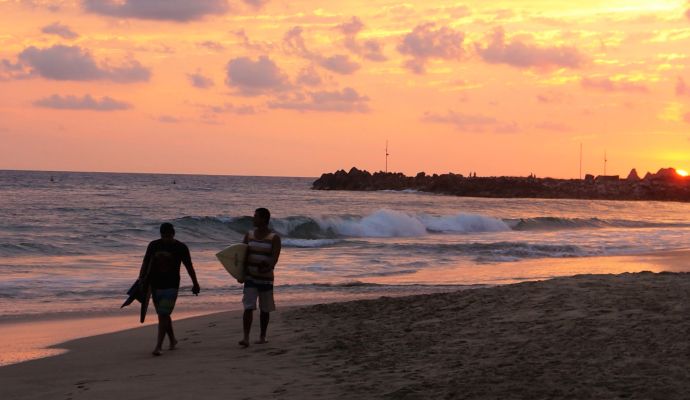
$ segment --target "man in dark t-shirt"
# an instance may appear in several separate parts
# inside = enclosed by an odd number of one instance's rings
[[[140,275],[140,281],[146,287],[150,287],[153,301],[159,319],[157,343],[152,355],[161,355],[161,349],[166,333],[170,343],[170,350],[174,350],[177,343],[173,331],[171,315],[173,311],[177,297],[180,283],[180,266],[184,265],[193,283],[192,291],[196,296],[201,291],[197,279],[191,260],[189,249],[184,243],[174,239],[175,231],[173,225],[169,223],[163,223],[160,227],[161,239],[155,240],[149,243],[142,264]]]

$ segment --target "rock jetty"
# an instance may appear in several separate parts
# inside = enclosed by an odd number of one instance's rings
[[[674,168],[662,168],[656,173],[648,173],[641,179],[634,168],[627,177],[622,179],[617,175],[600,176],[586,175],[585,179],[564,179],[528,177],[479,177],[475,175],[468,177],[455,173],[426,175],[423,171],[412,177],[401,173],[383,172],[370,173],[353,167],[350,171],[340,170],[334,173],[325,173],[313,183],[312,190],[341,190],[364,191],[387,190],[412,190],[458,196],[504,198],[549,198],[588,199],[677,201],[686,202],[690,201],[690,178],[679,175]]]

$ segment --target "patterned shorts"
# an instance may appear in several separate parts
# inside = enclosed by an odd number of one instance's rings
[[[154,305],[156,311],[158,315],[165,316],[170,316],[173,312],[178,294],[178,289],[174,288],[169,288],[165,289],[152,289],[152,298]]]

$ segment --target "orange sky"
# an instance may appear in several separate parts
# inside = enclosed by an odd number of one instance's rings
[[[477,175],[579,176],[579,146],[584,145],[583,173],[603,174],[604,151],[608,156],[607,172],[625,175],[635,166],[640,174],[669,166],[690,169],[690,3],[684,0],[623,0],[593,1],[513,0],[452,2],[353,0],[345,2],[258,0],[0,0],[0,169],[18,169],[310,176],[352,166],[372,170],[384,169],[384,143],[389,140],[389,169],[409,174],[477,171]]]

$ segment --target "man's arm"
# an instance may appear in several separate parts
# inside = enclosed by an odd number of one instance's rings
[[[272,255],[271,266],[270,264],[271,269],[274,269],[278,261],[280,254],[282,246],[281,240],[279,236],[277,234],[273,236],[272,243]]]
[[[190,253],[188,248],[185,244],[183,253],[182,262],[186,269],[193,283],[192,291],[196,296],[200,292],[200,288],[192,262]]]
[[[152,248],[152,241],[147,247],[142,263],[139,274],[139,280],[142,281],[146,276],[148,272],[148,268],[151,258]]]

